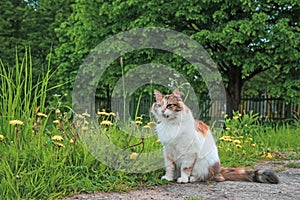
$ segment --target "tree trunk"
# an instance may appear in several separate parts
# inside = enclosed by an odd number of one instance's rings
[[[233,115],[233,111],[237,111],[239,108],[240,103],[241,99],[241,91],[243,83],[242,80],[242,74],[241,69],[243,68],[237,68],[233,67],[235,68],[231,68],[229,76],[228,84],[226,88],[226,95],[227,101],[226,105],[227,115],[230,117],[234,116]]]

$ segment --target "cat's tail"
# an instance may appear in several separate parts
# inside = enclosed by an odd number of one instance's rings
[[[252,170],[246,170],[242,168],[226,167],[221,167],[220,172],[220,174],[216,177],[215,177],[217,181],[222,181],[226,180],[235,181],[246,181],[255,182],[266,183],[277,184],[279,183],[279,179],[278,178],[274,173],[270,171]]]

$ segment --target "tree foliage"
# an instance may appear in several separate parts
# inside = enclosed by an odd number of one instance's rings
[[[256,1],[246,0],[224,1],[207,0],[203,1],[151,1],[147,2],[139,0],[121,1],[94,1],[88,3],[78,0],[71,16],[67,22],[63,23],[59,31],[61,37],[68,35],[67,40],[57,51],[60,56],[68,61],[59,60],[60,64],[66,66],[65,70],[75,74],[80,63],[90,50],[106,38],[121,31],[139,27],[151,26],[168,28],[185,33],[202,44],[218,65],[226,86],[227,98],[227,106],[229,110],[236,110],[240,102],[242,89],[245,84],[262,73],[267,74],[273,74],[274,79],[270,79],[270,85],[264,86],[269,92],[295,100],[299,98],[299,81],[296,74],[299,73],[299,14],[299,2],[294,0]],[[164,63],[164,60],[186,75],[194,86],[200,82],[190,80],[195,71],[189,65],[178,63],[178,59],[171,55],[164,56],[150,51],[144,51],[130,57],[132,63],[138,63],[135,59],[139,58],[143,62],[149,59]],[[275,87],[278,83],[283,84],[285,89],[280,91]],[[112,76],[120,76],[120,70],[113,70]],[[106,84],[114,82],[108,78]]]
[[[71,10],[71,5],[75,0],[66,0],[68,1],[60,0],[51,1],[41,0],[29,0],[25,1],[21,0],[5,0],[1,2],[0,14],[1,12],[0,27],[1,32],[0,37],[1,46],[0,55],[1,60],[9,66],[14,66],[15,62],[15,56],[16,46],[18,49],[18,53],[25,52],[25,48],[30,48],[31,55],[34,68],[34,76],[39,77],[42,68],[48,66],[48,55],[53,47],[54,49],[58,43],[58,39],[54,30],[59,27],[62,22],[65,21],[70,14]]]
[[[31,46],[33,60],[37,60],[35,73],[38,74],[38,67],[43,66],[51,47],[54,47],[54,67],[58,66],[58,73],[55,82],[66,83],[64,92],[71,92],[79,66],[94,47],[106,39],[120,32],[141,27],[162,27],[182,32],[199,42],[206,50],[217,64],[224,80],[227,96],[227,108],[230,114],[232,110],[237,110],[240,102],[242,90],[245,95],[251,90],[262,89],[271,94],[280,97],[299,103],[300,96],[299,69],[299,57],[300,35],[299,21],[300,3],[296,0],[260,0],[256,1],[248,0],[221,1],[215,0],[196,1],[192,0],[162,1],[143,1],[139,0],[113,1],[98,0],[94,1],[72,0],[65,1],[61,0],[52,1],[36,0],[25,1],[5,0],[1,2],[0,41],[3,47],[0,51],[1,60],[11,62],[14,58],[14,47],[19,44]],[[199,95],[204,96],[207,92],[206,86],[195,69],[181,58],[173,54],[157,50],[147,49],[123,55],[124,64],[123,73],[141,64],[150,62],[163,64],[171,66],[184,75]],[[121,76],[122,72],[119,60],[116,60],[102,78],[98,93],[100,97],[109,97],[112,89]]]
[[[27,13],[27,5],[24,1],[12,0],[4,0],[1,2],[0,11],[1,15],[0,20],[0,44],[1,42],[0,56],[2,61],[7,64],[12,64],[15,60],[15,55],[16,47],[24,45],[26,42],[26,37],[27,29],[23,25],[25,20],[24,19],[25,13]]]

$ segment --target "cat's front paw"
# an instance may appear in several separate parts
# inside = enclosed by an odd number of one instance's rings
[[[162,175],[161,180],[173,181],[173,178],[171,178],[167,176],[163,176]]]
[[[177,180],[178,183],[188,183],[188,177],[179,177]]]
[[[197,177],[193,176],[190,176],[190,182],[193,183],[191,182],[196,182],[197,181]]]

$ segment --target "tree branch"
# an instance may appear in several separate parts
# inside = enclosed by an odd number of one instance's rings
[[[262,72],[266,71],[272,68],[272,66],[269,66],[269,67],[262,69],[263,68],[258,68],[255,70],[248,76],[246,78],[242,79],[242,83],[244,83],[248,81],[258,74]]]

